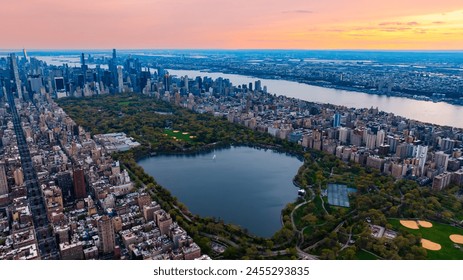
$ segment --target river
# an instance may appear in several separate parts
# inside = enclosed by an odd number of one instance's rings
[[[363,108],[378,107],[381,111],[390,112],[411,119],[441,125],[463,128],[463,106],[455,105],[444,102],[433,102],[417,100],[401,97],[370,94],[360,92],[327,88],[300,83],[292,81],[269,79],[265,79],[242,75],[217,72],[205,72],[194,70],[178,70],[168,69],[169,73],[173,75],[182,76],[188,75],[189,78],[194,78],[198,76],[207,76],[215,79],[220,77],[228,79],[235,85],[248,84],[257,80],[261,80],[263,86],[267,86],[268,92],[318,103],[326,103],[356,108]],[[36,58],[43,60],[52,65],[61,65],[66,62],[71,66],[80,66],[80,57],[64,55],[62,56],[40,56]],[[96,64],[89,64],[89,68],[94,68]],[[107,65],[101,65],[101,69],[107,69]]]
[[[267,86],[268,92],[318,103],[326,103],[356,108],[363,108],[378,107],[381,111],[390,112],[411,119],[441,125],[463,128],[463,106],[454,105],[443,102],[431,102],[411,99],[402,97],[398,97],[370,94],[359,92],[320,87],[291,81],[282,80],[266,79],[234,74],[229,74],[218,72],[204,72],[193,70],[178,70],[168,69],[169,73],[173,75],[182,76],[188,75],[189,78],[194,78],[198,76],[216,78],[221,77],[229,80],[235,85],[248,84],[257,80],[261,80],[263,86]]]

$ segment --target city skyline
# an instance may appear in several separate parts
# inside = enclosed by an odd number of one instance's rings
[[[462,50],[463,39],[459,31],[463,26],[463,8],[460,1],[408,1],[404,3],[395,0],[386,2],[376,3],[360,0],[346,2],[337,0],[321,2],[311,1],[271,2],[258,0],[251,3],[203,0],[184,3],[180,1],[154,1],[139,0],[127,2],[119,0],[91,2],[86,0],[61,2],[53,0],[39,1],[18,1],[2,4],[0,32],[4,34],[2,49],[13,49],[102,49],[115,47],[121,49],[295,49],[360,49],[413,50]]]

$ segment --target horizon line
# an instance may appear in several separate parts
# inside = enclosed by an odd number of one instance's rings
[[[0,48],[0,52],[22,52],[24,49],[31,52],[36,51],[40,52],[41,51],[45,52],[52,51],[111,51],[114,49],[121,51],[343,51],[372,52],[463,52],[463,48],[461,49],[328,49],[317,49],[283,48],[279,49],[275,48],[228,48],[67,48],[31,48],[33,49],[21,48],[16,49],[8,48]]]

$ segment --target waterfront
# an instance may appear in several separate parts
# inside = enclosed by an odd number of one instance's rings
[[[183,70],[167,69],[171,75],[182,76],[186,75],[191,79],[199,76],[203,77],[206,76],[215,79],[221,77],[225,79],[229,79],[235,86],[246,84],[246,85],[257,80],[261,80],[262,86],[266,86],[269,93],[286,96],[317,103],[331,104],[356,108],[364,108],[377,107],[383,111],[388,112],[411,119],[434,124],[454,127],[463,128],[463,118],[455,117],[463,114],[463,106],[455,105],[444,102],[433,102],[393,96],[370,94],[358,91],[341,90],[332,88],[328,88],[300,83],[292,81],[272,79],[266,79],[236,74],[230,74],[219,72],[212,72],[193,70]],[[80,58],[67,55],[61,56],[39,56],[38,59],[45,61],[51,65],[61,65],[66,62],[71,66],[80,66]],[[90,69],[97,66],[94,64],[89,64]],[[103,69],[107,69],[107,65],[99,65]]]
[[[192,213],[204,216],[211,216],[222,219],[227,223],[233,223],[248,229],[250,233],[264,237],[270,237],[281,228],[280,214],[285,205],[295,201],[298,189],[293,185],[292,180],[302,162],[295,157],[273,151],[246,147],[233,147],[203,154],[195,155],[164,155],[144,159],[138,162],[148,174],[152,175],[157,181],[187,206]]]
[[[171,75],[183,76],[188,75],[189,78],[202,77],[206,76],[215,79],[221,77],[229,80],[236,86],[244,84],[248,84],[257,80],[261,80],[263,86],[267,86],[268,92],[317,103],[328,103],[347,107],[362,108],[378,107],[380,110],[393,113],[397,115],[416,120],[441,125],[463,128],[463,118],[457,118],[463,114],[463,106],[454,105],[443,102],[437,102],[437,103],[406,98],[371,94],[353,91],[341,90],[310,85],[291,81],[256,78],[248,76],[233,74],[229,74],[218,72],[204,72],[193,70],[178,70],[168,69]]]

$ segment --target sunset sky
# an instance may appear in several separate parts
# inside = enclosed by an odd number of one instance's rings
[[[394,0],[382,1],[360,0],[277,0],[80,0],[0,0],[0,49],[98,49],[117,48],[121,49],[158,48],[282,49],[443,49],[463,50],[463,0]]]

